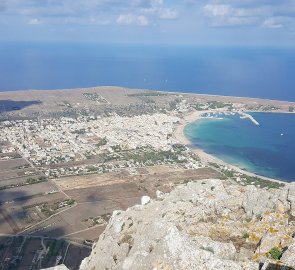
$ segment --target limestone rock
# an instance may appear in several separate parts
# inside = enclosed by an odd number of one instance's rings
[[[56,266],[49,268],[43,270],[68,270],[68,268],[64,265],[59,265],[57,266]]]
[[[170,193],[164,194],[157,191],[157,198],[153,200],[146,196],[142,198],[142,203],[123,211],[114,211],[108,225],[93,248],[91,255],[83,260],[79,270],[87,270],[91,269],[100,270],[110,269],[115,270],[165,270],[184,269],[205,270],[258,270],[260,262],[267,261],[275,265],[277,261],[272,261],[268,253],[271,248],[278,246],[287,251],[283,255],[281,262],[288,266],[295,266],[295,246],[292,236],[295,230],[295,226],[289,218],[288,210],[295,206],[295,188],[291,187],[275,190],[266,190],[251,186],[246,187],[220,180],[212,179],[204,181],[198,181],[176,186]]]
[[[277,196],[265,190],[258,189],[257,187],[253,186],[247,186],[246,189],[243,202],[243,207],[248,216],[259,215],[260,215],[267,211],[271,211],[275,209],[276,207]]]
[[[288,185],[287,190],[288,194],[287,192],[287,199],[290,204],[290,210],[292,211],[290,211],[293,216],[295,216],[295,183],[292,183]]]
[[[149,203],[151,199],[149,196],[143,196],[141,199],[141,205],[145,205]]]
[[[161,191],[157,190],[156,192],[156,196],[158,199],[162,199],[163,198],[165,194]]]
[[[283,254],[281,260],[284,263],[290,267],[295,267],[295,242],[293,242]]]
[[[267,234],[261,239],[261,243],[257,249],[257,252],[263,254],[268,252],[274,247],[278,247],[280,244],[281,240],[280,236],[282,235],[275,235],[275,236],[269,233],[268,234]]]
[[[238,261],[246,261],[250,260],[253,256],[254,255],[253,251],[250,250],[242,247],[241,246],[240,251],[237,258]]]
[[[194,224],[200,222],[205,224],[208,217],[216,218],[229,215],[241,209],[243,197],[241,191],[228,189],[221,180],[209,180],[204,183],[200,182],[191,183],[177,187],[169,194],[161,196],[161,200],[152,201],[141,209],[137,207],[129,208],[128,211],[113,215],[107,228],[94,248],[90,257],[84,260],[80,269],[84,270],[94,268],[98,270],[107,268],[112,269],[185,269],[228,269],[258,269],[258,263],[249,260],[237,261],[238,253],[232,241],[220,241],[209,237],[210,226],[207,232],[193,232]],[[128,251],[126,255],[126,246],[128,244]],[[215,224],[210,221],[207,225]],[[122,259],[122,253],[126,256]],[[118,228],[122,228],[120,233]],[[190,232],[187,228],[191,228]]]

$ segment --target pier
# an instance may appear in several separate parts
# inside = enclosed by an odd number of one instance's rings
[[[243,119],[247,119],[247,118],[251,120],[254,124],[259,126],[260,125],[258,121],[252,116],[249,114],[243,112],[243,113],[240,114],[243,115],[239,118]]]

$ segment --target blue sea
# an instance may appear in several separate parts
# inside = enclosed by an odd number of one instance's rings
[[[280,48],[238,47],[161,46],[111,45],[48,43],[9,43],[1,42],[0,47],[0,91],[6,91],[26,89],[55,89],[88,87],[108,85],[160,90],[212,94],[254,97],[295,101],[295,78],[294,74],[295,66],[295,49]]]
[[[295,114],[271,113],[250,113],[260,124],[259,126],[255,125],[250,119],[241,119],[239,115],[231,116],[223,116],[223,119],[209,119],[205,118],[187,125],[185,128],[185,134],[192,143],[194,145],[230,164],[235,165],[250,172],[269,177],[289,181],[295,181]]]

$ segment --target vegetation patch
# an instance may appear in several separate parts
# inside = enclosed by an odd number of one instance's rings
[[[137,93],[131,94],[126,95],[129,97],[152,97],[156,96],[154,97],[162,96],[166,96],[169,94],[165,93],[158,92],[154,92],[150,91],[152,92]]]
[[[80,129],[70,132],[72,133],[79,134],[79,135],[87,133],[85,132],[87,131],[83,128],[84,129]]]
[[[49,217],[50,216],[56,213],[61,209],[68,206],[72,206],[75,202],[75,200],[71,199],[67,199],[67,200],[59,202],[53,203],[55,204],[50,204],[46,203],[41,205],[39,208],[43,214],[44,214]]]
[[[243,235],[243,239],[245,239],[245,240],[249,238],[250,237],[249,233],[245,232]]]
[[[269,252],[270,257],[275,260],[279,260],[282,256],[283,252],[283,250],[277,247],[273,247]]]
[[[97,93],[83,93],[83,95],[86,99],[100,103],[107,103],[107,100]]]
[[[107,144],[107,139],[106,138],[102,138],[102,139],[94,145],[98,148]]]
[[[31,185],[40,183],[45,182],[47,181],[47,177],[43,176],[41,176],[37,178],[33,178],[31,177],[26,180],[26,182],[14,184],[3,186],[0,187],[0,190],[4,190],[27,185]]]
[[[227,103],[216,101],[212,101],[208,103],[208,108],[211,109],[216,109],[223,108],[227,107],[232,108],[232,104],[231,103]]]
[[[246,175],[245,174],[241,176],[241,181],[247,185],[251,184],[252,185],[258,186],[261,188],[272,188],[277,189],[285,186],[285,184],[283,183],[267,180],[258,177]]]

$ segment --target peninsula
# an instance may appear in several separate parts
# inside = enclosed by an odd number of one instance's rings
[[[243,118],[248,118],[256,125],[260,125],[248,112],[277,112],[294,113],[295,103],[289,102],[236,97],[228,97],[166,92],[116,87],[97,87],[82,89],[54,90],[32,90],[0,93],[0,217],[2,221],[0,225],[0,259],[5,268],[28,269],[42,269],[62,264],[71,269],[134,269],[134,263],[139,266],[146,264],[162,269],[167,264],[172,270],[200,262],[187,260],[181,265],[161,262],[155,257],[140,262],[129,258],[140,252],[158,250],[163,256],[167,244],[173,259],[178,260],[175,250],[184,248],[180,243],[187,243],[197,254],[224,264],[226,268],[209,268],[221,269],[254,269],[261,262],[267,260],[269,264],[281,263],[289,267],[295,266],[292,261],[293,197],[293,185],[253,174],[224,162],[191,146],[183,131],[185,124],[203,117],[222,118],[222,115],[238,114]],[[135,231],[149,231],[143,226],[139,227],[138,223],[151,224],[151,208],[159,209],[154,214],[160,225],[165,223],[163,231],[159,231],[158,237],[166,239],[158,243],[155,237],[144,250],[138,250],[145,238],[140,238]],[[212,223],[226,221],[232,221],[240,229],[223,238],[221,232],[214,235],[209,232],[196,238],[189,238],[206,223],[216,230]],[[100,266],[95,255],[98,248],[106,263]],[[112,250],[111,259],[102,255],[108,247]],[[189,221],[189,213],[195,213],[190,216],[198,222],[193,227]],[[279,258],[272,255],[272,248],[281,252]],[[255,207],[251,201],[251,195],[256,194]],[[223,209],[214,206],[224,201]],[[278,240],[284,233],[286,241],[282,242]],[[244,268],[240,261],[246,261]],[[265,194],[260,199],[258,194]],[[258,210],[256,204],[261,206]]]

